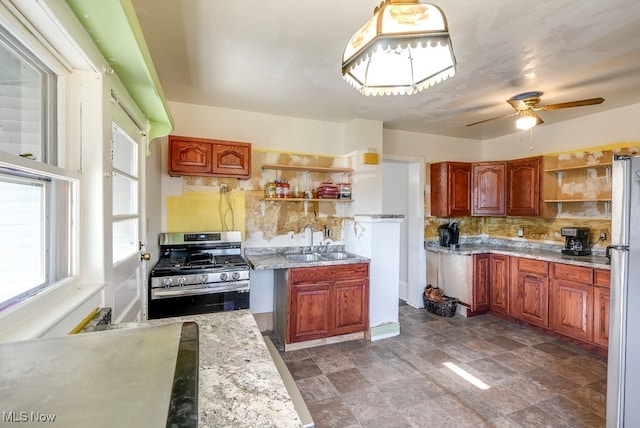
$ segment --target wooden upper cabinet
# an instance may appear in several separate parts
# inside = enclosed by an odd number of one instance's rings
[[[203,143],[194,139],[184,139],[180,137],[169,136],[169,174],[173,176],[180,175],[188,175],[209,174],[212,170],[212,145],[207,143]]]
[[[536,216],[540,215],[541,201],[541,173],[542,157],[529,158],[507,161],[507,207],[506,214],[513,216]]]
[[[502,216],[506,215],[505,195],[506,183],[506,162],[478,162],[471,165],[472,195],[471,215],[478,216]]]
[[[213,143],[213,173],[217,175],[226,176],[231,176],[241,178],[249,178],[251,171],[251,144],[247,143],[221,142]]]
[[[169,135],[169,175],[174,176],[188,175],[199,176],[233,177],[243,179],[250,179],[251,169],[251,143],[246,143]]]
[[[440,217],[459,216],[470,215],[470,209],[471,164],[462,162],[443,162],[430,164],[431,202],[431,215]]]

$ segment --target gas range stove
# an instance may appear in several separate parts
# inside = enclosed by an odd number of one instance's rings
[[[160,234],[160,258],[150,273],[150,300],[163,299],[226,292],[249,292],[250,267],[242,255],[241,236],[240,231],[229,231],[227,232],[167,233]]]

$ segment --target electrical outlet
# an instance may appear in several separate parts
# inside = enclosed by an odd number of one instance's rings
[[[601,233],[600,231],[599,239],[603,241],[606,240],[607,236],[607,233],[603,231]]]
[[[523,237],[524,235],[524,229],[525,228],[521,227],[518,229],[517,236],[519,237]]]
[[[220,185],[220,189],[221,191],[225,191],[227,190],[227,186],[226,183],[221,183]]]

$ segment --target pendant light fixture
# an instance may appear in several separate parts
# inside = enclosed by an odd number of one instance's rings
[[[417,0],[384,0],[374,11],[373,17],[362,26],[352,37],[345,47],[342,63],[342,72],[344,79],[365,95],[403,95],[414,94],[455,75],[456,62],[448,30],[446,17],[440,8],[431,4],[424,4]]]

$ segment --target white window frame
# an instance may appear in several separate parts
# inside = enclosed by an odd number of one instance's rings
[[[56,126],[51,128],[57,133],[57,166],[42,163],[0,151],[0,166],[15,168],[28,173],[56,178],[71,182],[73,188],[71,198],[75,201],[71,214],[73,221],[69,250],[72,254],[71,265],[72,275],[50,285],[34,296],[28,298],[0,312],[0,341],[40,337],[68,316],[71,311],[78,310],[88,313],[90,308],[99,306],[101,299],[100,291],[105,285],[100,283],[81,283],[79,274],[80,254],[81,250],[79,238],[81,227],[79,188],[85,183],[80,172],[81,158],[80,142],[78,138],[71,139],[68,137],[78,131],[68,132],[81,127],[81,118],[78,95],[81,80],[72,73],[73,68],[47,41],[18,10],[1,0],[0,7],[0,24],[29,50],[57,76],[56,83],[57,98],[56,115]],[[59,24],[49,17],[48,25],[59,33]]]

